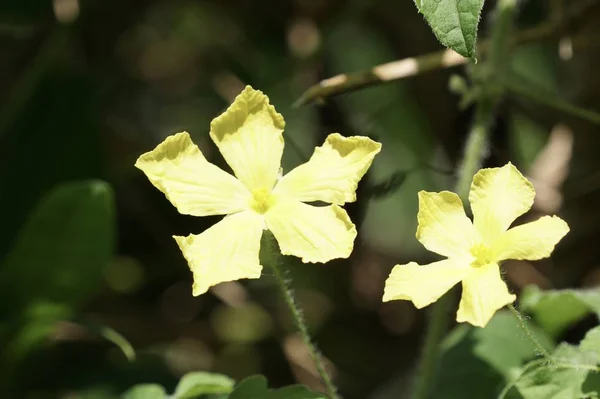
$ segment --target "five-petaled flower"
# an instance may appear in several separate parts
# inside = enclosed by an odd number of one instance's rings
[[[535,221],[508,229],[512,223],[531,208],[535,195],[534,186],[510,163],[500,168],[481,169],[474,177],[469,196],[473,217],[473,223],[465,214],[461,200],[456,194],[446,191],[435,193],[420,191],[419,198],[418,226],[416,237],[427,249],[448,258],[422,267],[414,262],[405,265],[396,265],[386,282],[383,301],[400,300],[411,300],[417,308],[422,308],[434,302],[457,283],[462,281],[462,296],[457,314],[457,322],[468,322],[476,326],[484,327],[498,309],[513,302],[516,297],[510,293],[500,275],[499,262],[509,259],[536,260],[550,256],[556,244],[569,232],[568,224],[557,216],[545,216]]]
[[[357,184],[370,166],[382,145],[366,137],[344,137],[336,133],[328,135],[322,147],[317,147],[310,160],[281,177],[280,166],[284,145],[283,135],[284,119],[269,103],[268,96],[248,86],[236,98],[231,106],[211,123],[210,136],[233,171],[235,177],[209,162],[185,132],[168,137],[152,151],[139,157],[135,165],[144,172],[154,186],[163,192],[180,213],[197,216],[226,215],[222,220],[202,233],[185,237],[174,236],[194,276],[193,295],[200,295],[218,283],[246,278],[259,278],[262,270],[259,259],[260,240],[264,229],[270,230],[278,242],[282,253],[300,257],[305,262],[325,262],[337,258],[345,258],[350,255],[357,232],[347,213],[340,205],[355,201]],[[305,202],[329,202],[330,206],[312,206]]]

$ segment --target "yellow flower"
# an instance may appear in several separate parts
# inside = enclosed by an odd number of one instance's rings
[[[499,262],[509,259],[536,260],[550,256],[555,246],[569,231],[568,224],[557,216],[545,216],[535,221],[508,229],[512,223],[531,208],[535,195],[533,185],[510,163],[500,168],[481,169],[473,178],[469,198],[474,218],[473,223],[465,214],[461,200],[456,194],[446,191],[435,193],[420,191],[419,198],[418,226],[416,237],[427,249],[448,258],[422,267],[414,262],[405,265],[395,265],[386,282],[383,301],[400,300],[410,300],[418,308],[422,308],[434,302],[457,283],[462,282],[463,292],[457,315],[457,322],[468,322],[476,326],[484,327],[496,311],[516,299],[515,295],[510,294],[500,274]]]
[[[280,163],[284,147],[283,132],[285,124],[283,118],[269,103],[268,96],[247,86],[224,113],[211,122],[210,136],[233,171],[235,178],[207,160],[185,132],[168,137],[152,151],[139,157],[135,165],[144,172],[154,186],[163,192],[180,213],[197,216],[226,215],[222,220],[199,235],[179,236],[174,237],[188,262],[194,278],[193,295],[200,295],[218,283],[246,278],[259,278],[262,270],[259,260],[260,241],[264,229],[269,229],[277,240],[282,253],[301,257],[303,262],[325,262],[337,258],[345,258],[350,255],[356,235],[356,228],[341,205],[355,201],[357,184],[372,163],[374,157],[380,150],[381,144],[365,137],[344,137],[336,133],[328,135],[323,146],[317,147],[310,160],[284,176],[280,177]],[[319,201],[332,204],[328,206],[314,206],[304,203]]]

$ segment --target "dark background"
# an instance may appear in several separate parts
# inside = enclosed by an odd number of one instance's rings
[[[293,102],[307,89],[320,80],[341,73],[356,72],[386,62],[442,49],[411,0],[186,1],[182,0],[4,0],[0,4],[0,253],[6,257],[34,206],[57,184],[91,178],[105,180],[113,187],[116,204],[116,224],[108,239],[116,243],[109,260],[88,276],[82,266],[77,277],[90,285],[67,319],[53,318],[27,353],[1,380],[13,397],[110,398],[139,382],[159,382],[171,389],[182,374],[194,370],[211,370],[239,378],[263,372],[275,387],[299,381],[316,389],[320,387],[267,270],[261,280],[228,284],[197,298],[191,296],[191,273],[171,236],[199,233],[219,219],[181,216],[133,165],[138,155],[150,150],[169,135],[186,129],[210,160],[227,168],[208,136],[209,122],[222,112],[247,83],[265,92],[287,121],[284,171],[306,160],[330,132],[367,135],[383,142],[383,150],[359,188],[359,202],[346,206],[360,231],[352,258],[323,265],[304,265],[295,259],[288,259],[297,295],[320,348],[331,362],[344,398],[398,398],[406,393],[424,332],[425,311],[416,311],[410,302],[381,303],[383,283],[393,264],[415,260],[424,263],[434,260],[415,239],[418,190],[450,189],[473,112],[459,107],[460,97],[447,90],[451,74],[465,75],[464,68],[442,69],[399,81],[338,96],[323,104],[292,108]],[[552,259],[539,262],[507,262],[507,278],[515,293],[531,282],[545,288],[592,286],[600,282],[599,268],[600,128],[592,123],[508,92],[497,110],[486,165],[497,166],[512,161],[535,182],[539,195],[531,216],[557,212],[570,224],[572,232],[559,246]],[[516,47],[509,58],[514,74],[532,86],[583,107],[600,110],[600,30],[600,1],[569,1],[560,23],[542,40]],[[0,330],[6,355],[15,320],[22,320],[26,311],[14,297],[32,295],[50,282],[35,276],[52,275],[55,281],[64,278],[60,264],[38,252],[35,267],[20,272],[21,285],[5,272],[0,294],[4,318]],[[550,1],[520,1],[518,31],[553,22]],[[112,327],[130,341],[137,352],[136,362],[128,362],[118,348],[95,335],[89,325]],[[483,38],[494,19],[492,0],[487,2],[479,34]],[[376,196],[370,188],[392,177],[403,182]],[[577,326],[564,337],[576,341],[582,333]],[[92,244],[106,238],[89,234],[82,238]],[[573,55],[563,53],[571,42]]]

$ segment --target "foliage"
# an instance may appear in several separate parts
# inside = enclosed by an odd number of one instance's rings
[[[183,376],[172,395],[168,395],[162,386],[154,384],[141,384],[133,387],[123,394],[123,399],[154,398],[161,398],[186,399],[197,398],[230,399],[327,399],[321,394],[316,393],[301,385],[293,385],[278,389],[269,389],[266,378],[261,375],[251,376],[241,381],[234,386],[234,382],[226,376],[202,372],[195,372]]]
[[[469,0],[465,1],[457,0],[415,0],[418,10],[422,13],[440,42],[444,45],[454,50],[458,53],[466,57],[474,57],[476,48],[477,32],[481,12],[484,5],[484,0]]]
[[[343,399],[445,398],[587,399],[600,397],[600,308],[598,239],[600,82],[597,72],[600,0],[500,0],[330,1],[263,2],[224,1],[21,1],[0,3],[0,202],[3,210],[0,237],[0,398],[154,399],[333,399],[337,394],[318,379],[329,372]],[[311,227],[312,236],[280,221],[287,244],[301,237],[299,257],[256,258],[251,275],[259,278],[216,285],[202,277],[204,262],[198,262],[192,275],[172,236],[203,235],[220,221],[209,208],[203,218],[188,217],[196,204],[181,186],[209,179],[211,168],[200,171],[184,159],[167,195],[185,204],[179,214],[134,165],[136,159],[175,133],[185,131],[203,154],[193,161],[244,176],[252,171],[244,155],[264,142],[240,143],[236,156],[220,155],[218,147],[238,133],[240,108],[210,135],[210,121],[225,111],[247,84],[263,92],[278,109],[272,128],[281,133],[285,116],[285,149],[265,146],[255,162],[274,164],[250,208],[264,210],[273,204],[266,193],[294,169],[299,177],[294,187],[321,182],[322,196],[303,198],[308,206],[320,207],[326,198],[337,216],[343,204],[346,238],[341,252],[342,233],[325,229],[325,219],[283,209],[280,216]],[[459,303],[456,289],[421,311],[408,302],[382,303],[386,277],[394,265],[434,263],[417,240],[419,192],[457,192],[452,201],[462,210],[474,174],[510,163],[535,187],[536,198],[530,212],[520,216],[506,232],[546,215],[559,215],[572,229],[547,260],[518,250],[494,272],[496,285],[508,289],[506,303],[516,295],[520,318],[505,309],[495,313],[484,328],[454,322]],[[230,238],[248,225],[244,219],[219,230],[203,248],[230,267],[229,249],[244,249]],[[381,152],[366,162],[340,163],[350,136],[362,136],[365,143],[381,143]],[[405,287],[412,296],[432,297],[434,277]],[[234,203],[241,194],[219,181],[199,197],[217,193]],[[316,259],[313,240],[326,243],[328,263],[320,268],[300,261]],[[493,210],[502,210],[508,187],[496,181]],[[162,165],[151,158],[146,166],[161,178],[173,155],[169,150]],[[476,286],[484,293],[471,303],[484,305],[491,288],[482,280]],[[431,205],[430,225],[438,222],[443,201]],[[298,167],[319,152],[327,162]],[[456,225],[444,240],[466,233]],[[260,236],[265,224],[256,218],[253,230]],[[479,260],[483,263],[493,255],[482,247]],[[187,256],[194,259],[200,251],[190,249]],[[245,134],[260,133],[253,124]]]
[[[576,290],[572,289],[562,290],[553,290],[541,291],[537,286],[530,286],[523,292],[521,300],[523,309],[531,314],[541,326],[553,336],[557,336],[563,332],[569,326],[577,322],[590,313],[600,316],[600,290],[596,289]]]

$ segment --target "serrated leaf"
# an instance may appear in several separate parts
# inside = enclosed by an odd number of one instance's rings
[[[522,311],[532,314],[537,323],[551,336],[556,337],[567,327],[580,320],[590,313],[600,316],[600,289],[596,288],[592,289],[575,289],[542,291],[537,286],[527,286],[522,294],[520,301]]]
[[[232,392],[235,381],[227,376],[219,374],[204,372],[192,372],[183,376],[179,382],[174,393],[174,399],[188,399],[197,397],[203,394],[209,394],[228,393]]]
[[[552,399],[581,398],[586,397],[582,387],[588,375],[591,371],[590,368],[596,365],[598,360],[598,356],[595,352],[584,351],[577,347],[562,343],[552,355],[561,364],[569,364],[573,367],[558,367],[536,360],[535,367],[529,367],[527,371],[520,377],[516,384],[517,389],[524,399]]]
[[[458,53],[466,57],[473,58],[475,54],[475,49],[477,37],[477,32],[481,11],[484,4],[484,0],[415,0],[418,10],[422,13],[432,29],[435,35],[443,45],[452,49]]]
[[[229,399],[328,399],[323,394],[312,391],[306,387],[301,385],[294,385],[285,387],[278,389],[268,389],[267,379],[261,375],[257,375],[246,378],[236,386]]]
[[[131,388],[122,395],[122,399],[165,399],[168,397],[166,392],[164,388],[160,385],[156,384],[140,384]]]

